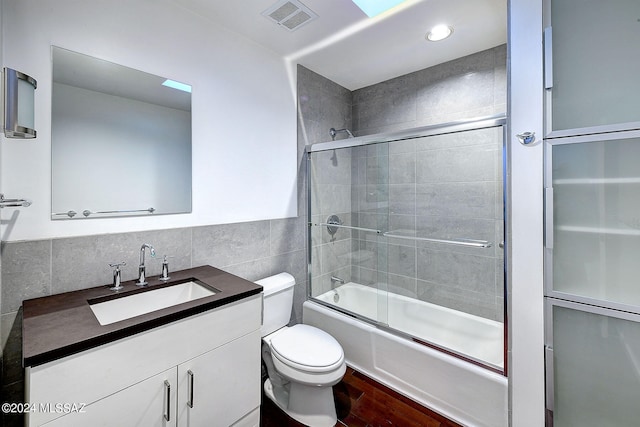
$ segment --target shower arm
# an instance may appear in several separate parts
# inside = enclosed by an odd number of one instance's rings
[[[337,130],[334,128],[330,128],[329,133],[333,141],[334,140],[335,140],[336,135],[339,133],[347,133],[348,137],[353,138],[354,138],[354,136],[350,130],[346,128]]]

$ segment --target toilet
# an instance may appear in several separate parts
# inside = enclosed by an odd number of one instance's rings
[[[346,370],[343,348],[330,334],[309,325],[299,324],[288,327],[292,308],[295,280],[289,273],[281,273],[255,282],[263,287],[264,306],[263,310],[262,341],[262,358],[269,374],[264,386],[265,394],[281,409],[296,421],[312,427],[334,427],[337,419],[332,387],[342,379]]]

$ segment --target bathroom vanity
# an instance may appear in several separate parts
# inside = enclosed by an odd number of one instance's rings
[[[154,277],[149,278],[149,287],[139,288],[131,282],[123,282],[124,289],[116,294],[105,286],[24,301],[23,352],[26,373],[26,401],[30,406],[26,415],[27,426],[138,426],[142,427],[203,426],[258,426],[260,401],[260,332],[262,309],[262,288],[258,285],[209,266],[204,266],[172,273],[170,282],[165,283]],[[209,295],[140,315],[101,325],[90,305],[150,293],[187,282],[194,282],[211,290]]]

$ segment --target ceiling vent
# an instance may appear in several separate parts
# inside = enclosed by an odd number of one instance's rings
[[[297,0],[281,0],[263,12],[262,15],[289,31],[293,31],[298,29],[309,22],[310,22],[319,16]]]

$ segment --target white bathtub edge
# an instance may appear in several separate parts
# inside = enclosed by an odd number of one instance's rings
[[[342,345],[348,365],[436,412],[463,425],[471,427],[493,427],[508,426],[508,395],[507,378],[501,375],[433,349],[396,336],[366,323],[342,314],[311,301],[306,301],[303,305],[303,322],[329,332]]]

